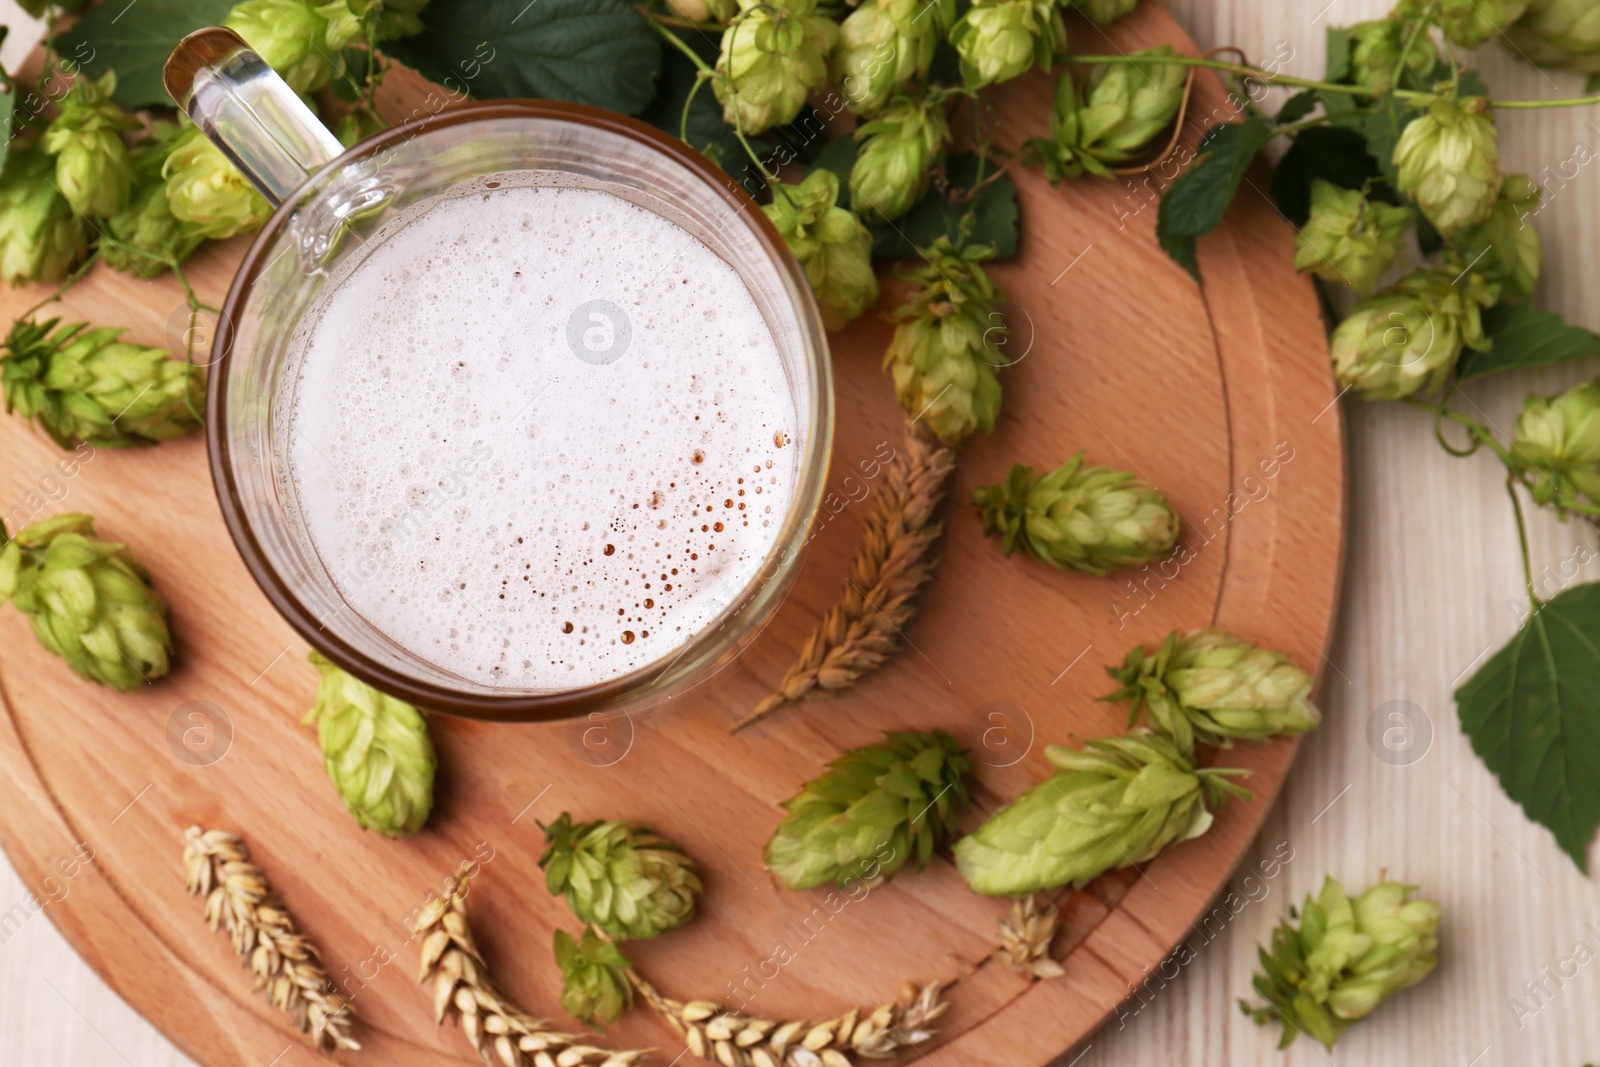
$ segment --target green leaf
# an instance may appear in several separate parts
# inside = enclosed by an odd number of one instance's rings
[[[1326,63],[1324,81],[1336,83],[1342,82],[1350,75],[1350,60],[1353,35],[1349,29],[1330,25],[1326,37]]]
[[[978,157],[970,152],[950,156],[946,161],[944,189],[937,180],[907,214],[892,222],[868,225],[874,237],[873,254],[875,258],[910,259],[919,257],[919,249],[930,246],[939,236],[957,237],[963,218],[970,209],[975,217],[965,237],[965,243],[995,246],[997,260],[1015,256],[1018,238],[1018,207],[1015,186],[1008,174],[996,174],[992,160],[985,173],[986,183],[972,200],[967,199],[978,176]],[[819,167],[827,160],[829,170],[843,162],[838,140],[829,145],[818,158]]]
[[[0,68],[0,170],[4,166],[12,139],[14,112],[16,97],[16,87],[11,78]],[[7,28],[0,25],[0,44],[4,41],[7,34]]]
[[[1288,99],[1274,117],[1274,121],[1280,125],[1292,123],[1304,118],[1313,111],[1320,101],[1317,91],[1307,89],[1295,94]]]
[[[1185,172],[1168,188],[1158,208],[1157,237],[1162,247],[1199,282],[1200,278],[1195,253],[1195,239],[1209,232],[1219,224],[1251,161],[1257,152],[1272,136],[1272,129],[1263,119],[1252,115],[1240,123],[1215,126],[1202,139],[1196,157]]]
[[[476,0],[470,3],[438,3],[423,9],[423,32],[385,45],[386,54],[449,88],[463,88],[475,98],[540,97],[574,101],[629,114],[640,114],[656,94],[656,79],[662,68],[662,42],[637,11],[622,0]]]
[[[113,2],[99,4],[58,38],[57,51],[63,59],[79,64],[92,77],[99,77],[108,69],[115,69],[117,78],[116,100],[126,108],[173,105],[162,84],[161,73],[166,60],[180,39],[196,29],[219,24],[233,5],[231,0],[140,0],[132,4]]]
[[[852,137],[846,136],[835,139],[826,145],[816,158],[812,168],[831,171],[838,177],[842,189],[847,189],[849,177],[857,155],[857,145]]]
[[[1521,805],[1529,817],[1552,830],[1560,846],[1583,871],[1587,871],[1587,847],[1600,820],[1600,668],[1600,583],[1574,587],[1537,607],[1519,633],[1455,693],[1460,719],[1476,753],[1497,777],[1508,796]]]
[[[1484,353],[1468,349],[1458,366],[1458,381],[1465,381],[1508,370],[1575,361],[1600,355],[1600,336],[1589,330],[1567,324],[1559,314],[1538,309],[1525,302],[1495,306],[1483,314],[1484,330],[1492,342],[1492,347]]]
[[[1381,178],[1381,168],[1367,149],[1367,142],[1361,133],[1351,128],[1338,126],[1314,126],[1301,132],[1279,162],[1272,176],[1270,190],[1279,211],[1297,227],[1303,226],[1310,215],[1310,191],[1313,180],[1322,179],[1344,188],[1361,189]],[[1391,201],[1395,199],[1393,192],[1385,184],[1375,198]]]
[[[694,90],[699,81],[697,66],[677,48],[664,49],[664,58],[656,96],[639,115],[643,120],[676,137],[687,133],[686,141],[730,174],[743,173],[743,164],[750,164],[747,190],[754,195],[766,184],[745,155],[733,128],[723,120],[721,107],[708,84]],[[717,52],[714,42],[696,31],[672,31],[708,63],[715,63]],[[684,105],[692,91],[695,97],[689,107],[686,132],[684,128]]]

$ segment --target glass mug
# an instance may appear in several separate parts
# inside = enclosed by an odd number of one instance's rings
[[[277,208],[246,254],[224,304],[214,339],[206,404],[208,450],[214,485],[227,527],[252,577],[287,622],[326,658],[381,690],[428,709],[483,719],[511,721],[553,720],[660,702],[708,676],[754,637],[778,606],[793,579],[824,488],[833,428],[833,391],[826,338],[809,282],[776,230],[747,194],[696,151],[642,122],[575,103],[527,100],[484,102],[412,120],[345,150],[298,97],[231,31],[214,27],[191,34],[173,52],[163,73],[168,93]],[[573,185],[608,192],[685,228],[735,271],[753,299],[777,350],[796,407],[794,489],[775,539],[754,575],[710,621],[643,668],[592,685],[565,689],[510,688],[462,677],[404,648],[350,606],[312,544],[287,464],[285,383],[294,381],[293,334],[320,296],[392,232],[397,215],[413,220],[433,202],[502,180],[513,185]]]

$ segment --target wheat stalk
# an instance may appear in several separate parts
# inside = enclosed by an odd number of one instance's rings
[[[774,692],[730,728],[734,733],[817,690],[838,690],[852,685],[859,677],[881,665],[900,645],[902,627],[915,615],[917,595],[931,578],[937,563],[931,552],[942,528],[934,517],[953,467],[954,450],[939,444],[919,423],[908,423],[904,451],[889,468],[868,516],[844,590],[808,638],[799,657]]]
[[[193,826],[185,832],[184,866],[189,894],[204,896],[204,914],[212,930],[226,928],[235,952],[244,959],[258,989],[263,990],[273,1005],[288,1014],[300,1031],[310,1033],[314,1047],[320,1051],[361,1048],[349,1034],[354,1009],[338,995],[320,962],[318,949],[299,932],[285,904],[266,879],[261,869],[250,862],[248,850],[236,834]]]
[[[467,919],[465,905],[471,863],[459,868],[443,896],[430,901],[418,917],[412,930],[422,938],[420,981],[431,989],[436,1023],[453,1014],[486,1065],[505,1067],[626,1067],[645,1054],[641,1051],[612,1051],[585,1043],[580,1036],[552,1029],[546,1021],[527,1014],[500,994],[490,981]]]
[[[1058,977],[1065,973],[1061,965],[1049,956],[1049,949],[1059,926],[1059,912],[1053,905],[1040,912],[1033,895],[1013,902],[1009,915],[999,921],[999,944],[993,956],[1014,972],[1042,979]]]
[[[929,1025],[946,1011],[949,1004],[941,1000],[939,982],[920,988],[909,982],[904,985],[899,1000],[863,1014],[856,1010],[823,1022],[779,1021],[749,1017],[704,999],[685,1003],[664,996],[634,969],[628,974],[641,995],[684,1037],[689,1053],[727,1067],[852,1067],[861,1059],[891,1058],[901,1050],[928,1040],[935,1034]]]

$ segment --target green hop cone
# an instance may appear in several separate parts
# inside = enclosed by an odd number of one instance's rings
[[[1050,123],[1050,139],[1034,138],[1024,144],[1031,156],[1042,163],[1053,183],[1086,172],[1112,178],[1112,168],[1133,162],[1145,154],[1154,140],[1171,124],[1183,100],[1187,76],[1184,68],[1173,64],[1149,61],[1101,65],[1080,82],[1067,70],[1060,76]],[[1170,45],[1131,54],[1156,57],[1175,55]]]
[[[87,514],[68,514],[24,527],[0,549],[0,595],[29,617],[36,637],[47,650],[63,659],[78,676],[126,693],[168,673],[172,648],[165,603],[126,545],[94,539],[94,519]]]
[[[57,189],[54,180],[55,163],[36,143],[13,145],[0,172],[0,276],[10,285],[63,279],[88,248],[83,221]]]
[[[342,49],[352,38],[346,38],[335,44],[330,42],[330,21],[317,4],[306,0],[243,0],[231,7],[222,24],[235,31],[297,93],[308,94],[326,85],[343,70]],[[335,16],[346,8],[343,2],[331,5]],[[335,32],[335,41],[343,35]]]
[[[978,830],[956,842],[954,852],[959,871],[974,891],[988,896],[1021,895],[1069,884],[1081,885],[1109,870],[1146,863],[1169,845],[1200,836],[1212,825],[1212,811],[1230,795],[1248,799],[1250,793],[1228,779],[1249,772],[1195,767],[1166,736],[1140,728],[1120,737],[1091,741],[1082,750],[1049,745],[1044,753],[1057,772],[994,813]]]
[[[1393,17],[1357,23],[1347,28],[1350,38],[1348,80],[1378,93],[1397,88],[1395,76],[1399,70],[1399,87],[1414,90],[1426,89],[1440,60],[1438,49],[1430,34],[1413,19]],[[1404,62],[1400,61],[1404,50]]]
[[[837,41],[839,27],[828,19],[814,15],[817,0],[740,0],[741,12],[722,34],[721,49],[712,84],[718,100],[724,105],[725,120],[748,136],[795,119],[809,92],[820,89],[827,81],[827,58]]]
[[[854,135],[859,147],[850,175],[853,211],[879,219],[892,220],[904,215],[924,192],[952,134],[943,105],[901,94],[877,118],[858,127]]]
[[[1132,12],[1137,6],[1139,0],[1070,0],[1069,6],[1097,25],[1105,25]]]
[[[826,170],[813,170],[797,185],[776,184],[772,202],[762,208],[805,271],[819,304],[825,328],[837,331],[877,302],[880,290],[871,263],[871,235],[855,214],[836,204],[839,190],[838,176]]]
[[[1529,218],[1537,212],[1540,190],[1532,180],[1524,175],[1511,174],[1506,176],[1493,209],[1483,223],[1461,235],[1457,241],[1464,258],[1490,282],[1500,284],[1502,298],[1527,299],[1539,280],[1542,268],[1542,243]]]
[[[1440,233],[1448,237],[1484,221],[1492,211],[1502,183],[1495,120],[1485,97],[1467,97],[1459,100],[1439,99],[1430,104],[1427,111],[1407,124],[1396,144],[1393,155],[1400,193],[1412,199]]]
[[[207,238],[222,239],[258,229],[271,214],[271,206],[226,157],[196,126],[188,125],[174,138],[162,170],[171,211],[175,218],[189,226],[191,232]]]
[[[302,723],[315,724],[328,776],[359,825],[390,837],[416,833],[425,825],[432,807],[436,760],[434,747],[423,714],[414,706],[385,694],[340,669],[314,651],[307,657],[321,675],[315,701]]]
[[[1331,335],[1330,347],[1336,381],[1368,400],[1395,400],[1421,391],[1434,393],[1446,383],[1464,347],[1484,348],[1485,344],[1480,311],[1493,303],[1499,291],[1480,276],[1449,267],[1416,271],[1385,292],[1358,302]]]
[[[1402,17],[1415,18],[1426,17],[1439,26],[1447,38],[1456,45],[1465,48],[1475,48],[1500,33],[1522,16],[1529,5],[1527,0],[1402,0],[1395,11]]]
[[[39,141],[44,151],[56,158],[55,181],[61,192],[79,215],[112,216],[122,210],[128,200],[135,177],[129,152],[120,135],[141,125],[112,100],[116,85],[115,72],[108,70],[97,82],[81,76],[61,100],[59,112]]]
[[[1242,1000],[1241,1009],[1261,1026],[1276,1021],[1283,1025],[1279,1048],[1286,1048],[1301,1034],[1309,1035],[1331,1049],[1351,1023],[1366,1017],[1386,998],[1425,979],[1437,965],[1437,931],[1441,910],[1431,901],[1409,899],[1417,887],[1383,881],[1356,898],[1349,898],[1336,880],[1328,876],[1317,896],[1307,898],[1295,924],[1293,915],[1273,931],[1270,947],[1257,950],[1262,971],[1253,978],[1252,987],[1268,1003],[1254,1007]]]
[[[181,264],[203,243],[204,237],[172,214],[162,170],[172,143],[180,129],[175,123],[158,121],[153,126],[150,136],[131,151],[136,186],[125,208],[106,220],[111,237],[123,247],[104,246],[102,254],[106,262],[115,269],[135,274],[148,280],[168,269],[168,260]]]
[[[553,895],[563,894],[578,919],[590,923],[614,939],[648,939],[679,928],[693,918],[702,883],[695,864],[680,847],[639,824],[621,821],[594,821],[574,825],[570,815],[565,813],[544,829],[547,844],[538,864],[546,871],[547,887]]]
[[[579,1021],[613,1022],[633,1003],[633,989],[627,974],[632,965],[614,944],[596,934],[592,928],[587,927],[577,941],[564,930],[556,929],[553,936],[553,955],[563,977],[562,1009]]]
[[[427,0],[330,0],[314,5],[315,12],[327,22],[321,42],[331,54],[353,44],[365,40],[370,29],[375,40],[381,42],[419,33],[423,27],[419,14],[427,5]]]
[[[1510,468],[1519,475],[1532,476],[1531,495],[1541,504],[1555,506],[1562,515],[1576,507],[1600,505],[1600,382],[1583,382],[1551,397],[1532,395],[1527,398],[1517,420],[1510,450]]]
[[[0,382],[4,389],[7,410],[38,422],[58,445],[69,450],[80,441],[111,448],[183,437],[198,425],[205,384],[205,369],[173,358],[166,349],[120,341],[121,328],[88,328],[83,322],[57,327],[59,320],[18,320],[0,347]]]
[[[954,832],[954,814],[969,799],[964,779],[971,769],[970,760],[947,732],[938,729],[927,733],[889,732],[885,742],[849,750],[833,761],[825,774],[805,784],[784,806],[787,813],[765,848],[764,863],[791,890],[827,884],[848,888],[852,883],[888,880],[915,855],[919,869],[926,866],[935,848]]]
[[[839,42],[833,54],[831,70],[833,82],[841,89],[852,111],[861,116],[873,116],[888,104],[898,90],[912,80],[927,76],[936,47],[954,20],[955,0],[864,0],[839,26]]]
[[[1600,5],[1590,0],[1532,0],[1522,17],[1508,27],[1502,41],[1519,55],[1540,66],[1593,73],[1600,72]]]
[[[1369,199],[1361,190],[1343,188],[1317,178],[1311,184],[1311,215],[1296,237],[1294,265],[1297,270],[1307,271],[1329,280],[1341,282],[1362,293],[1370,292],[1399,255],[1414,218],[1410,209]]]
[[[924,252],[928,264],[907,277],[917,287],[890,316],[897,326],[885,355],[884,365],[890,372],[899,402],[906,411],[926,424],[946,444],[955,444],[977,431],[991,432],[999,412],[1001,392],[994,370],[1007,362],[999,350],[1006,331],[993,307],[1004,299],[979,264],[993,257],[993,249],[984,245],[957,248],[943,236]]]
[[[959,54],[961,75],[967,87],[973,89],[1010,80],[1036,67],[1049,72],[1056,56],[1064,52],[1066,44],[1065,29],[1055,0],[976,0],[949,32],[949,41]]]
[[[1180,519],[1163,494],[1129,472],[1085,463],[1085,453],[1081,451],[1060,467],[1035,479],[1031,467],[1015,464],[1004,482],[978,488],[973,496],[986,537],[999,533],[1007,558],[1020,546],[1032,556],[1060,569],[1102,576],[1115,569],[1140,566],[1167,556],[1179,534]]]
[[[1181,637],[1175,630],[1153,655],[1140,645],[1129,652],[1122,666],[1107,668],[1107,673],[1123,687],[1102,699],[1131,702],[1130,726],[1143,716],[1151,726],[1172,736],[1181,751],[1192,754],[1196,742],[1228,748],[1234,740],[1264,741],[1280,735],[1304,733],[1320,725],[1321,713],[1309,698],[1315,679],[1283,653],[1263,649],[1216,629],[1199,629]]]

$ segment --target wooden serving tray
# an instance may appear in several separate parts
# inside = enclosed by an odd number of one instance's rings
[[[0,418],[0,503],[9,524],[73,510],[94,513],[102,536],[131,543],[171,603],[178,656],[171,677],[127,697],[80,681],[36,644],[19,613],[0,609],[0,829],[8,855],[69,941],[100,975],[188,1054],[211,1067],[312,1065],[320,1058],[257,993],[223,937],[209,932],[182,883],[182,830],[192,824],[239,831],[354,999],[363,1050],[338,1061],[406,1066],[477,1061],[459,1032],[434,1028],[405,920],[462,860],[491,853],[471,896],[474,923],[498,981],[530,1010],[561,1018],[551,928],[578,925],[538,871],[542,822],[557,816],[640,818],[683,844],[704,867],[703,912],[688,929],[627,948],[635,963],[669,996],[726,1000],[740,987],[754,1014],[813,1019],[892,999],[903,980],[960,979],[929,1064],[1044,1065],[1087,1037],[1208,910],[1271,806],[1297,748],[1294,741],[1236,747],[1225,762],[1253,768],[1254,803],[1229,803],[1207,836],[1060,898],[1064,978],[1030,984],[988,959],[1007,902],[972,895],[945,856],[837,909],[825,891],[787,892],[760,866],[781,802],[842,749],[875,740],[883,729],[947,728],[972,749],[977,772],[968,828],[1044,774],[1043,745],[1121,732],[1126,710],[1094,701],[1110,688],[1101,668],[1173,629],[1215,624],[1321,667],[1339,584],[1345,491],[1340,419],[1314,290],[1291,270],[1292,234],[1252,179],[1218,232],[1200,241],[1201,288],[1155,245],[1157,180],[1081,180],[1052,189],[1037,169],[1016,170],[1024,223],[1020,256],[992,269],[1014,312],[1004,411],[994,436],[964,445],[947,507],[942,566],[900,656],[844,696],[790,708],[736,737],[725,727],[769,691],[842,583],[865,513],[860,464],[900,439],[900,414],[879,364],[891,329],[870,316],[833,338],[840,404],[830,511],[792,594],[757,642],[726,670],[647,717],[571,725],[490,725],[436,716],[432,724],[441,762],[435,813],[425,833],[395,842],[358,829],[325,777],[314,732],[298,723],[316,687],[304,645],[274,613],[240,564],[217,511],[200,437],[58,465],[65,454],[17,417]],[[1021,557],[1005,561],[966,503],[974,486],[1001,478],[1012,460],[1052,467],[1083,447],[1092,460],[1139,471],[1175,502],[1193,556],[1172,576],[1074,577]],[[98,267],[48,314],[130,327],[130,339],[163,344],[185,309],[173,278],[147,283]],[[1077,51],[1191,44],[1163,8],[1149,2],[1105,36],[1079,20],[1070,28]],[[996,93],[1011,142],[1044,132],[1054,79],[1036,73]],[[684,1046],[643,1004],[610,1030],[616,1047],[654,1047],[667,1064]],[[245,244],[233,241],[198,256],[191,271],[203,298],[220,303]],[[183,730],[222,720],[232,729],[224,757],[207,764],[179,758]],[[1218,82],[1198,78],[1185,141],[1228,112]],[[0,294],[7,322],[47,292],[39,288]]]

